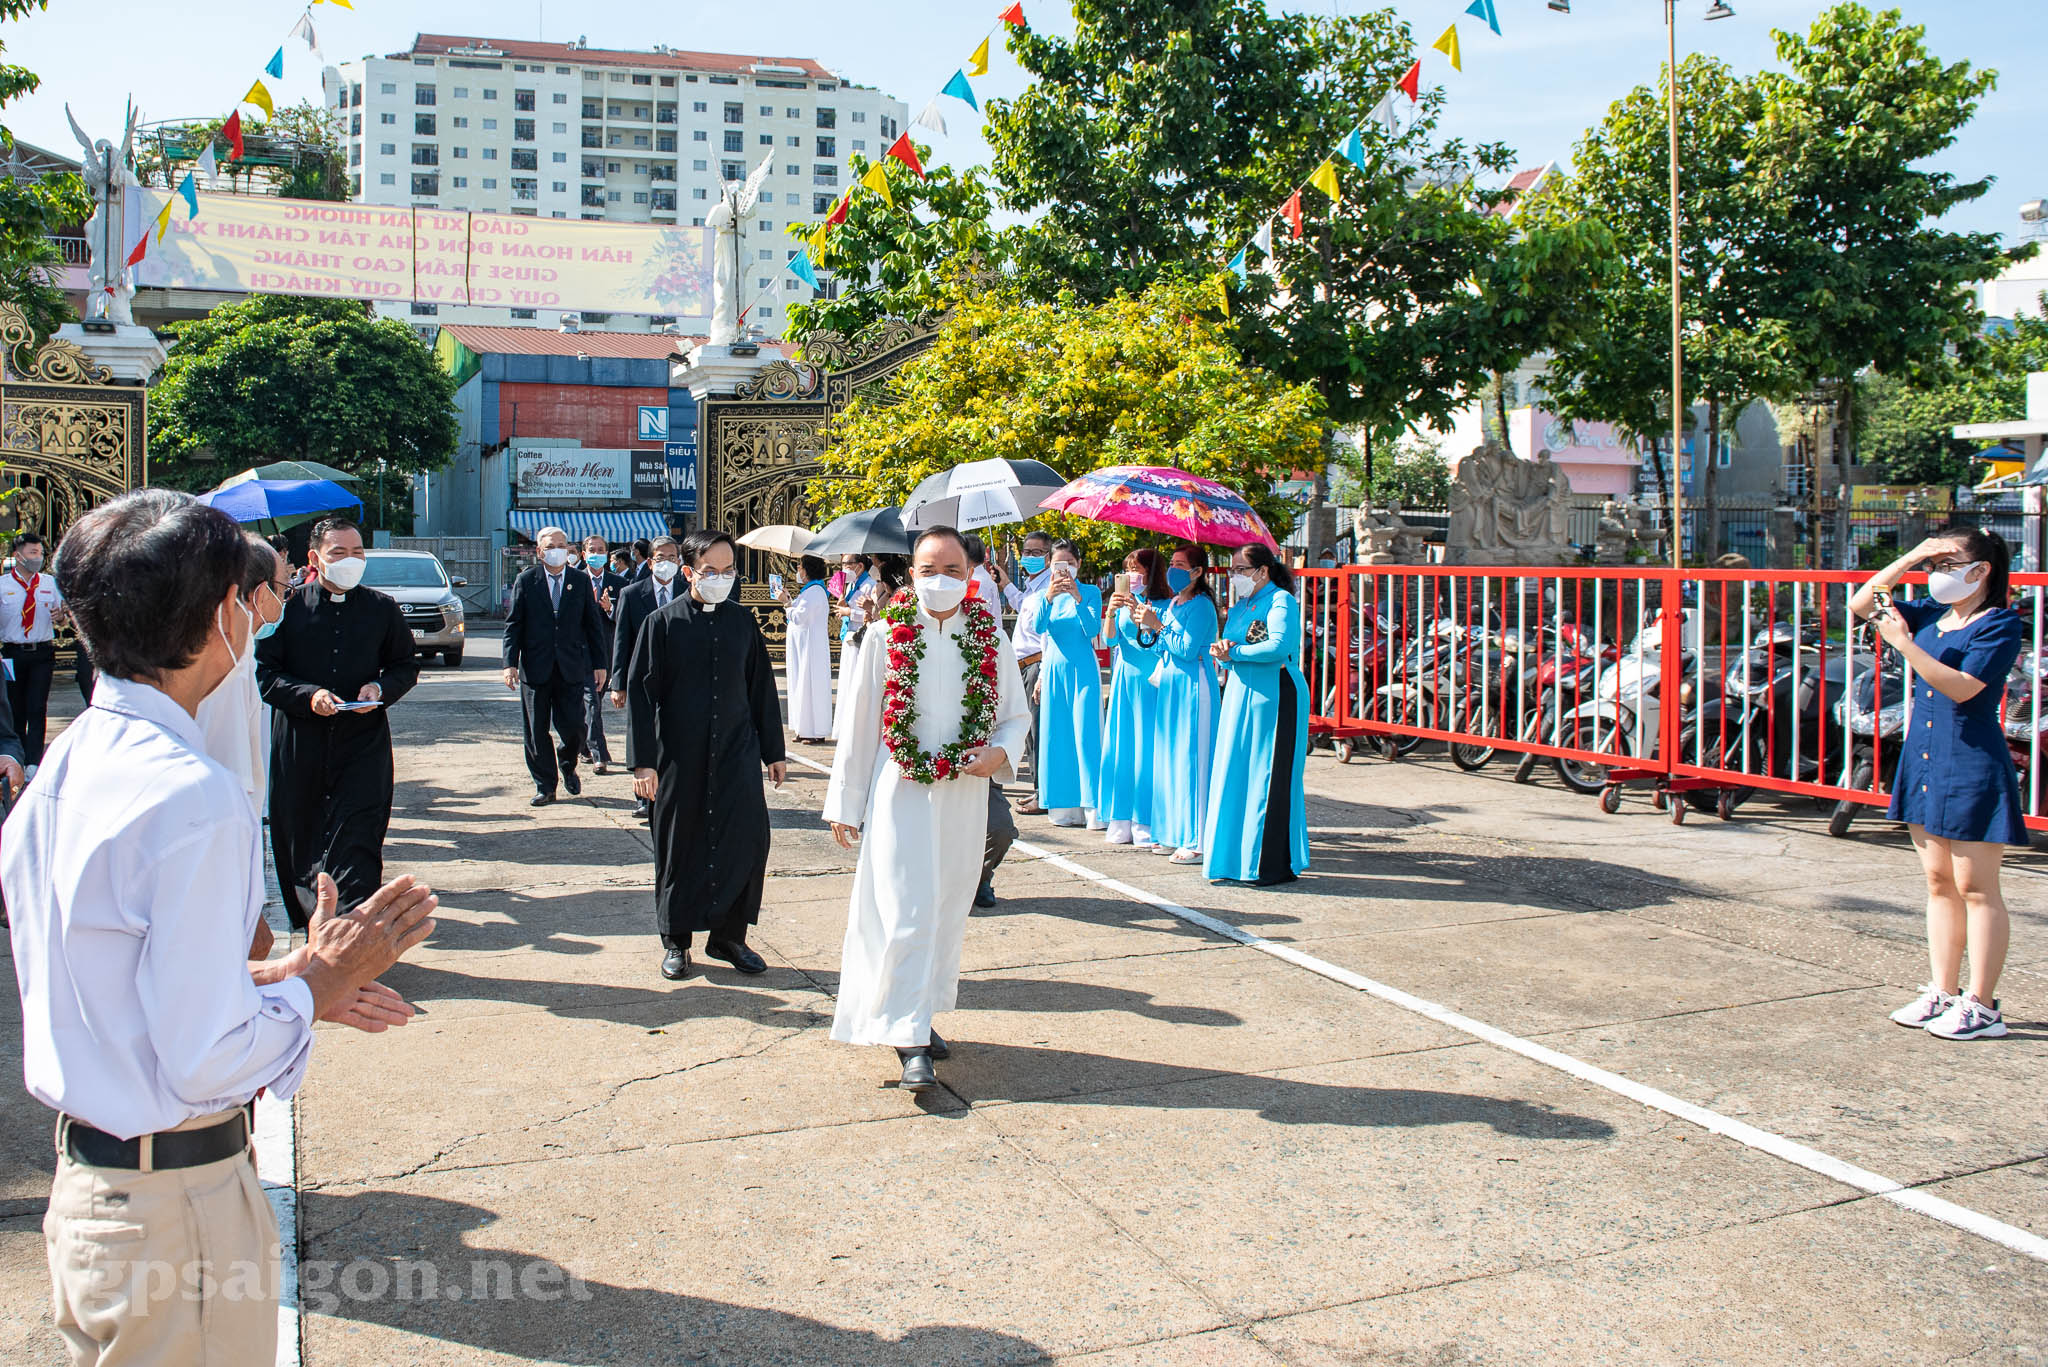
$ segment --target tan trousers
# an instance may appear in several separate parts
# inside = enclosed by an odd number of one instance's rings
[[[87,1167],[60,1156],[44,1228],[52,1285],[54,1322],[76,1367],[268,1367],[276,1353],[280,1249],[275,1217],[258,1179],[253,1153],[197,1167],[151,1172]],[[194,1127],[221,1119],[210,1116],[191,1123]]]

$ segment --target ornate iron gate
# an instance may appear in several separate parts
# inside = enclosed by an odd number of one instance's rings
[[[702,405],[700,450],[707,452],[700,493],[701,525],[737,533],[766,524],[810,524],[807,485],[827,474],[820,457],[829,440],[828,425],[858,396],[887,399],[889,378],[932,345],[942,318],[931,314],[914,320],[886,319],[852,337],[824,331],[805,339],[801,362],[775,361],[742,385],[732,397],[708,397]],[[782,607],[769,596],[766,580],[768,556],[741,549],[742,601],[758,614],[772,654],[780,661],[787,636]]]
[[[0,303],[0,348],[4,348],[6,378],[0,382],[0,487],[10,491],[0,505],[0,535],[33,529],[54,542],[82,512],[144,483],[147,403],[144,386],[121,384],[75,345],[57,338],[39,342],[24,314],[12,304]]]

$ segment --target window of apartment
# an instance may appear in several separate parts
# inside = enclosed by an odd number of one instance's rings
[[[395,173],[382,173],[379,178],[379,183],[386,186],[395,185]]]
[[[482,188],[488,190],[494,190],[499,187],[496,178],[484,178],[481,183]]]
[[[865,111],[856,110],[851,112],[850,117],[852,123],[864,123],[866,119]]]
[[[468,148],[459,146],[451,148],[451,157],[454,159],[467,159],[468,155]]]
[[[382,112],[379,117],[380,124],[385,125],[395,125],[397,121],[396,114],[392,112]]]
[[[414,174],[412,178],[412,194],[419,196],[426,196],[437,195],[439,190],[439,176],[434,174]]]
[[[730,181],[742,181],[746,178],[748,170],[744,162],[730,161],[721,162],[723,179]]]
[[[708,83],[724,85],[735,85],[739,84],[738,77],[725,75],[713,75],[708,78]]]
[[[617,132],[609,133],[605,143],[609,147],[618,147],[623,145],[623,135]]]
[[[537,170],[537,151],[533,149],[526,149],[514,148],[511,154],[511,168],[515,170]]]
[[[468,188],[468,178],[461,176],[451,177],[451,182],[452,188],[459,189],[464,189]]]
[[[515,140],[526,141],[534,141],[536,134],[536,121],[531,119],[516,119],[513,134]]]
[[[622,197],[622,192],[614,190],[606,191],[606,200],[609,202],[619,202]]]
[[[814,184],[837,185],[837,169],[835,165],[814,163],[813,172]]]
[[[764,232],[771,232],[775,229],[772,221],[764,221],[759,224],[760,229]]]
[[[418,316],[431,316],[438,314],[438,305],[434,303],[412,302],[410,306],[410,313]]]
[[[555,92],[552,96],[552,104],[563,105],[568,103],[568,95],[564,92]]]
[[[773,279],[769,277],[759,277],[757,283],[757,288],[765,290],[771,288],[774,283]]]
[[[485,160],[494,160],[498,159],[498,149],[489,147],[481,149],[481,157]]]
[[[802,113],[801,109],[793,107],[785,108],[785,117],[793,120],[802,118]]]
[[[514,96],[515,110],[530,112],[536,110],[536,92],[530,89],[524,90],[515,89]]]
[[[744,134],[737,130],[727,130],[724,136],[723,149],[728,152],[738,152],[743,150],[744,144]]]
[[[645,134],[634,134],[632,143],[633,147],[640,149],[645,149],[649,147],[649,135]]]
[[[510,317],[515,320],[534,320],[536,316],[536,309],[510,309]]]
[[[785,174],[792,176],[797,176],[801,174],[801,168],[800,164],[787,164],[785,168]]]
[[[563,75],[571,74],[571,68],[567,66],[556,66],[554,69],[554,74]]]
[[[421,136],[436,136],[436,116],[431,114],[415,114],[415,134]]]
[[[494,118],[484,118],[481,122],[481,128],[485,131],[495,131],[498,127],[498,120]]]
[[[552,153],[551,160],[554,164],[566,164],[568,158],[566,152],[557,151]]]
[[[567,134],[568,126],[565,122],[555,122],[551,124],[551,133],[558,136]]]
[[[815,155],[819,157],[836,157],[836,138],[820,136],[816,140],[816,148]]]
[[[855,139],[851,141],[850,147],[852,151],[863,152],[867,151],[867,142],[863,139]]]
[[[702,216],[692,217],[691,226],[700,228],[705,226],[705,220]],[[689,78],[694,80],[695,78]]]
[[[886,142],[893,142],[900,134],[900,127],[894,118],[889,116],[884,116],[879,120],[882,139]]]
[[[708,161],[701,159],[692,161],[692,171],[700,173],[708,171]]]
[[[772,117],[774,114],[774,107],[766,104],[758,107],[760,115],[764,117]]]
[[[708,111],[708,104],[704,101],[694,101],[692,107],[694,113],[704,113]]]
[[[586,221],[602,221],[605,216],[601,213],[585,213],[580,215],[581,220]]]
[[[581,146],[585,148],[596,148],[602,146],[602,136],[600,130],[593,128],[585,128],[581,135]]]
[[[568,189],[567,183],[562,181],[552,181],[550,190],[554,193],[566,193]]]
[[[641,74],[637,73],[632,75],[631,84],[641,86],[652,86],[652,76],[649,74]]]
[[[482,98],[487,101],[494,101],[498,98],[498,93],[495,89],[489,88],[484,88],[482,92]]]
[[[436,87],[429,85],[418,85],[415,90],[415,104],[421,106],[434,106],[436,102]]]
[[[791,136],[787,138],[786,145],[791,148],[799,148],[803,145],[801,136]]]
[[[708,197],[706,189],[702,187],[693,188],[692,195],[693,199],[698,200],[706,200]]]
[[[708,142],[708,131],[700,129],[693,131],[692,137],[694,142]]]
[[[379,145],[379,154],[387,156],[395,155],[396,150],[395,144],[389,143],[383,143]]]
[[[737,102],[729,102],[724,105],[723,122],[734,124],[742,123],[744,119],[744,105]]]
[[[529,178],[514,178],[511,183],[511,188],[515,198],[521,200],[531,200],[536,198],[538,193],[538,184],[536,180]]]
[[[459,100],[467,99],[469,95],[468,89],[464,87],[454,87],[452,90],[452,98]]]
[[[619,73],[615,72],[609,74],[609,81],[612,83],[625,83],[626,79],[625,73]]]
[[[351,147],[350,156],[350,164],[352,167],[361,165],[362,153],[360,146]]]
[[[813,194],[813,215],[823,216],[830,213],[834,202],[832,196]]]
[[[456,129],[467,129],[469,126],[469,121],[467,117],[461,116],[453,116],[451,119],[451,126]]]
[[[396,83],[382,83],[380,89],[380,93],[386,95],[395,95],[397,91]]]
[[[616,103],[607,104],[606,112],[608,118],[620,118],[624,117],[624,107]]]
[[[836,110],[828,107],[821,107],[816,110],[816,127],[820,129],[836,129]]]
[[[437,166],[439,162],[438,147],[431,145],[417,145],[412,148],[411,162],[417,166]]]
[[[667,152],[676,152],[676,139],[673,133],[662,132],[656,135],[656,150]]]
[[[758,316],[765,317],[772,317],[774,314],[774,309],[772,305],[763,305],[758,310]]]
[[[638,175],[647,175],[649,168],[647,163],[634,163],[633,168],[633,174]]]
[[[360,136],[363,128],[362,117],[359,113],[351,116],[350,125],[350,134],[353,136]]]
[[[602,117],[602,104],[597,101],[586,99],[582,105],[582,117],[586,119],[597,119]]]
[[[608,173],[615,174],[620,173],[624,165],[620,162],[614,161],[610,161],[606,163],[606,169]]]
[[[634,204],[644,205],[649,202],[649,195],[647,191],[634,192],[633,199]]]
[[[792,277],[785,280],[784,285],[786,291],[794,291],[801,287],[802,282]]]
[[[363,88],[360,83],[351,84],[349,102],[352,107],[361,106]]]

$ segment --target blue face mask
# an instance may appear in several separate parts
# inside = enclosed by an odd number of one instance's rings
[[[1027,574],[1034,576],[1044,571],[1047,561],[1045,555],[1025,555],[1020,558],[1020,563]]]
[[[266,639],[275,633],[281,625],[282,619],[282,605],[280,601],[280,614],[277,618],[268,622],[256,622],[252,612],[252,631],[253,639],[258,640]]]
[[[1193,581],[1193,576],[1190,570],[1178,567],[1173,567],[1168,569],[1166,576],[1169,588],[1176,595],[1186,590]]]

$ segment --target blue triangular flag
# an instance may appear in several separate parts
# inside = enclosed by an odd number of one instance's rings
[[[177,192],[184,197],[189,209],[189,217],[194,218],[198,217],[199,209],[195,179],[192,173],[188,172],[178,187]]]
[[[1247,256],[1247,248],[1241,248],[1229,263],[1229,268],[1236,276],[1241,286],[1248,284]]]
[[[975,110],[979,111],[978,101],[963,69],[958,69],[942,90],[941,93],[961,100]]]
[[[1362,134],[1360,130],[1354,128],[1341,145],[1340,153],[1360,170],[1368,170]]]
[[[276,79],[282,79],[284,74],[284,53],[281,46],[269,61],[264,69],[267,74]]]
[[[1485,21],[1496,35],[1501,35],[1501,30],[1493,0],[1474,0],[1466,11],[1467,14]]]
[[[788,261],[787,269],[815,290],[819,288],[819,281],[812,263],[807,253],[800,251]]]

